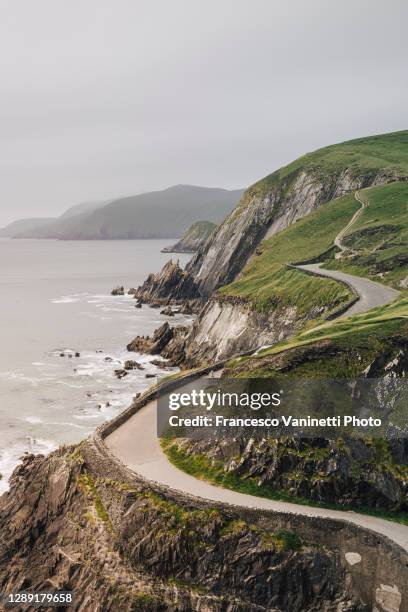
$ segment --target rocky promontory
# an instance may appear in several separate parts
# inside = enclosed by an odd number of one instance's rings
[[[141,286],[134,290],[134,296],[139,302],[157,305],[180,304],[188,301],[191,303],[199,302],[201,298],[200,294],[192,276],[181,268],[178,261],[174,262],[170,259],[158,273],[151,273],[146,280]]]
[[[178,253],[193,253],[203,246],[209,237],[214,231],[216,227],[216,224],[209,221],[198,221],[189,227],[181,239],[175,244],[171,246],[162,248],[162,252]]]
[[[184,326],[176,326],[172,327],[166,322],[155,330],[152,337],[146,336],[136,336],[127,346],[127,350],[131,352],[147,353],[154,355],[159,354],[163,357],[169,360],[169,364],[176,366],[180,365],[184,361],[185,355],[185,340],[188,334],[189,328]]]
[[[267,520],[257,517],[241,517],[238,510],[225,508],[171,494],[137,478],[128,478],[103,455],[93,441],[89,440],[76,447],[61,448],[47,457],[28,455],[12,475],[10,492],[0,497],[0,585],[3,593],[20,590],[39,591],[65,590],[73,592],[74,602],[67,610],[150,611],[176,610],[183,612],[204,610],[244,612],[285,611],[297,612],[328,611],[363,612],[367,609],[353,592],[352,581],[339,552],[304,539],[272,516]]]

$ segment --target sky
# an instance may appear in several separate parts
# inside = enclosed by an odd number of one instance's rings
[[[408,35],[408,2],[399,0],[137,0],[0,0],[0,226],[22,217],[59,216],[67,207],[84,201],[114,198],[183,183],[230,188],[245,187],[303,153],[331,143],[371,134],[408,129]]]

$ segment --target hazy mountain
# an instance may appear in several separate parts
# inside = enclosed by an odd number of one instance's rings
[[[0,237],[13,237],[18,234],[24,232],[29,232],[39,227],[43,227],[50,223],[54,221],[54,218],[29,218],[15,221],[0,229]]]
[[[109,200],[85,202],[71,207],[60,216],[59,219],[65,219],[69,218],[85,213],[90,213],[99,208],[106,205],[112,201],[112,199]]]
[[[79,221],[82,216],[89,214],[98,208],[107,204],[113,200],[105,200],[103,201],[95,201],[82,203],[68,208],[60,217],[40,218],[32,218],[17,220],[0,229],[0,237],[49,237],[48,232],[52,234],[61,223],[63,228],[69,227],[73,217]],[[37,231],[45,236],[38,236],[33,234]]]
[[[78,215],[60,218],[54,222],[33,230],[20,233],[17,237],[69,239],[126,239],[149,238],[178,238],[198,219],[205,218],[218,224],[237,204],[243,192],[242,190],[230,190],[182,185],[178,185],[167,189],[118,199],[94,210]]]

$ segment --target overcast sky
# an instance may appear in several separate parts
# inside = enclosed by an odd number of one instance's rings
[[[304,152],[353,137],[408,128],[408,2],[402,0],[176,0],[0,0],[0,225],[25,216],[56,216],[69,206],[86,200],[103,199],[184,183],[235,188],[248,185]]]

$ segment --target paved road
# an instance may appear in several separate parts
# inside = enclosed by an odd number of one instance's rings
[[[118,458],[135,472],[148,479],[177,490],[202,498],[252,508],[259,508],[310,516],[316,516],[348,521],[386,536],[408,551],[408,527],[389,521],[352,512],[337,511],[269,500],[236,492],[218,487],[197,479],[179,470],[169,462],[161,449],[156,433],[156,419],[157,403],[153,401],[149,403],[105,439],[106,444]],[[360,297],[359,301],[348,310],[343,316],[364,312],[371,308],[389,303],[398,297],[399,292],[376,282],[340,272],[322,269],[320,264],[307,264],[297,268],[311,271],[320,275],[347,282],[353,287]],[[361,202],[362,207],[336,238],[342,250],[342,238],[358,218],[366,204],[356,194],[356,198]]]
[[[195,478],[178,469],[169,462],[161,449],[156,433],[156,416],[157,404],[153,400],[144,407],[110,435],[106,438],[105,443],[120,460],[135,472],[148,479],[169,487],[204,499],[252,508],[258,508],[282,512],[286,512],[308,516],[315,516],[347,521],[384,535],[394,541],[408,551],[408,526],[402,525],[381,519],[352,512],[346,512],[316,508],[284,502],[275,501],[244,494],[214,486],[208,483]]]
[[[392,288],[377,282],[372,281],[362,277],[359,277],[336,270],[328,270],[321,267],[321,263],[295,266],[299,269],[313,272],[322,276],[345,282],[352,286],[359,296],[359,300],[344,313],[341,317],[347,317],[355,314],[364,312],[374,307],[385,305],[395,300],[400,294],[400,292]]]

